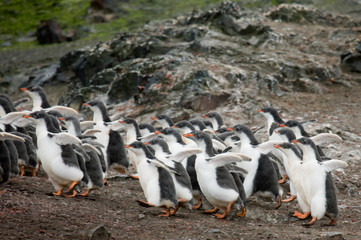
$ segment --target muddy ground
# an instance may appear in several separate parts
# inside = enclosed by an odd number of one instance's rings
[[[336,226],[325,226],[329,219],[324,218],[308,228],[302,225],[306,222],[291,217],[292,212],[297,208],[297,201],[287,204],[283,204],[277,211],[273,207],[275,203],[253,197],[247,201],[247,214],[243,217],[238,217],[233,214],[224,220],[219,220],[209,215],[204,215],[200,210],[190,211],[181,208],[175,216],[169,217],[159,217],[160,208],[145,208],[138,205],[136,200],[144,198],[139,182],[128,178],[113,178],[109,180],[109,184],[100,191],[91,192],[87,197],[78,196],[74,198],[58,197],[50,194],[54,189],[42,171],[37,177],[24,176],[11,178],[7,183],[0,185],[0,239],[88,239],[94,229],[102,225],[111,233],[111,239],[266,239],[361,239],[360,225],[361,221],[361,214],[360,160],[357,154],[360,150],[360,142],[346,136],[342,144],[335,144],[330,148],[326,148],[327,155],[347,161],[350,165],[346,170],[333,172],[338,192],[339,215]],[[356,84],[353,88],[335,85],[325,86],[329,93],[322,94],[300,93],[270,100],[272,104],[283,109],[290,109],[285,114],[290,118],[300,117],[304,119],[318,118],[318,123],[308,125],[309,129],[326,124],[331,124],[338,134],[344,136],[343,131],[354,133],[354,138],[359,139],[361,134],[359,124],[361,117],[359,103],[360,86]],[[254,125],[262,125],[265,121],[260,117],[254,121]],[[202,208],[209,209],[210,205],[206,204]]]

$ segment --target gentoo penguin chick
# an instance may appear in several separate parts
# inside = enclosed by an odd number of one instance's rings
[[[141,136],[146,136],[156,131],[156,130],[151,124],[147,123],[142,123],[140,124],[139,125],[139,129]]]
[[[271,137],[275,128],[276,124],[272,126],[273,123],[284,124],[284,120],[283,120],[278,112],[275,108],[271,107],[267,107],[265,108],[259,109],[258,112],[262,113],[262,114],[267,120],[267,130],[269,137]]]
[[[170,151],[175,153],[179,151],[197,147],[197,144],[192,141],[195,145],[188,144],[183,140],[186,140],[179,132],[172,128],[166,128],[159,131],[154,132],[161,135],[164,138],[168,145]],[[198,209],[202,206],[201,191],[198,183],[196,171],[194,167],[197,156],[193,155],[182,161],[182,163],[189,175],[191,180],[193,197],[199,202],[192,208],[194,209]]]
[[[141,205],[146,206],[166,207],[165,214],[161,214],[158,216],[167,216],[174,215],[178,204],[173,179],[170,173],[171,169],[163,163],[157,159],[155,157],[150,151],[145,144],[139,141],[137,141],[125,147],[135,153],[136,157],[135,159],[137,171],[139,176],[139,181],[147,201],[139,200],[138,201]]]
[[[183,120],[178,122],[172,127],[178,130],[182,134],[190,133],[191,132],[196,130],[194,126],[188,121],[187,120]]]
[[[327,172],[333,169],[348,166],[344,161],[336,160],[325,161],[320,164],[317,159],[318,152],[315,145],[312,140],[306,137],[303,137],[293,141],[303,150],[303,156],[300,171],[305,177],[302,178],[302,184],[304,199],[307,204],[307,208],[304,214],[298,213],[293,214],[297,217],[306,217],[310,215],[312,216],[312,220],[306,225],[312,225],[315,221],[320,219],[325,215],[331,219],[328,225],[334,225],[336,222],[336,218],[338,214],[336,191],[331,174]]]
[[[194,126],[195,130],[200,131],[204,131],[202,130],[206,129],[206,125],[204,124],[202,120],[196,119],[191,119],[189,122]]]
[[[80,168],[77,157],[73,149],[71,144],[79,144],[82,142],[72,135],[65,133],[60,133],[52,124],[49,115],[44,111],[37,111],[23,117],[33,120],[36,125],[37,142],[38,150],[38,155],[44,169],[57,192],[53,193],[55,195],[61,195],[64,188],[68,188],[68,190],[74,192],[68,197],[73,197],[76,193],[74,189],[76,185],[83,177],[83,173]]]
[[[245,162],[237,163],[240,167],[245,169],[248,173],[245,178],[244,182],[244,186],[247,198],[248,198],[255,194],[266,197],[272,197],[277,200],[276,210],[281,206],[281,197],[283,193],[282,189],[278,183],[277,174],[275,168],[270,160],[266,154],[270,152],[273,148],[273,145],[280,142],[270,141],[260,144],[255,137],[251,129],[244,125],[239,124],[229,129],[234,130],[241,140],[240,141],[241,146],[240,149],[240,153],[245,155],[252,159],[251,162]]]
[[[152,120],[156,120],[161,126],[161,128],[165,128],[174,126],[174,123],[170,117],[166,114],[161,114],[159,115],[155,116],[157,117],[152,117]]]
[[[135,141],[141,140],[140,139],[141,135],[138,124],[135,119],[129,118],[128,118],[124,120],[119,120],[118,123],[120,123],[126,127],[126,137],[125,144],[129,144]]]
[[[125,148],[123,140],[119,132],[111,129],[111,125],[109,126],[105,123],[110,123],[111,121],[107,113],[106,108],[104,103],[98,100],[91,100],[83,105],[90,108],[94,112],[93,116],[93,120],[96,124],[93,128],[101,131],[93,135],[98,139],[96,140],[106,148],[102,149],[104,157],[106,160],[107,168],[113,168],[119,172],[124,173],[129,166],[129,161],[127,157]]]
[[[197,174],[197,178],[201,189],[206,198],[215,208],[204,212],[209,213],[214,213],[215,216],[220,219],[225,218],[230,213],[231,209],[236,202],[241,202],[239,191],[232,175],[224,165],[234,162],[243,160],[248,158],[240,154],[230,153],[215,155],[213,151],[212,141],[209,135],[203,132],[198,131],[193,133],[184,135],[187,137],[193,137],[198,145],[204,152],[197,154],[197,158],[195,163],[195,167]],[[216,213],[220,208],[223,212],[221,213]],[[244,210],[239,216],[244,215]]]
[[[213,128],[215,131],[222,127],[223,125],[223,120],[221,115],[217,112],[210,112],[201,116],[204,118],[206,118],[211,121]]]
[[[149,142],[145,143],[148,147],[149,146],[154,149],[156,158],[163,162],[168,166],[177,170],[178,174],[171,173],[172,175],[176,190],[176,194],[178,199],[178,207],[182,204],[186,204],[189,209],[192,209],[192,205],[190,203],[193,198],[191,181],[189,175],[182,164],[180,162],[184,159],[194,154],[200,153],[202,151],[199,149],[191,149],[178,152],[173,156],[170,151],[166,142],[161,138],[156,138]]]

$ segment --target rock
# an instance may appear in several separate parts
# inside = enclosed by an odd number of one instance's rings
[[[89,235],[89,239],[92,240],[109,240],[111,236],[111,234],[106,227],[102,226],[99,226],[90,231]]]
[[[340,232],[323,232],[325,233],[321,233],[321,238],[315,238],[315,240],[317,239],[318,240],[341,240],[346,239],[342,236],[344,235]]]
[[[142,78],[143,79],[142,75],[138,72],[130,72],[123,74],[114,80],[108,93],[108,100],[111,102],[116,102],[120,100],[123,101],[128,99],[132,97],[140,90],[137,88],[141,82]]]
[[[43,86],[47,83],[51,82],[52,80],[55,76],[58,66],[58,64],[53,64],[49,66],[42,67],[39,69],[33,69],[30,74],[29,78],[27,82],[22,84],[20,87],[25,87],[31,85],[36,85]],[[69,81],[70,80],[64,79],[65,81]]]

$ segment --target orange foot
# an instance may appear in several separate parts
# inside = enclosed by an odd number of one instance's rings
[[[294,211],[294,212],[293,216],[298,218],[301,219],[305,219],[312,213],[310,212],[306,212],[303,214],[297,211]]]
[[[281,206],[282,202],[281,200],[281,196],[279,195],[277,199],[277,205],[273,208],[277,209]]]
[[[278,183],[281,184],[285,182],[288,176],[286,173],[285,175],[283,175],[282,179],[279,180]]]
[[[216,216],[217,219],[224,219],[226,217],[227,213],[227,211],[222,212],[224,213],[215,213],[214,216]]]
[[[129,174],[130,178],[137,180],[139,180],[139,176],[131,174]]]
[[[75,190],[72,190],[72,194],[68,195],[63,195],[66,197],[70,197],[68,198],[72,197],[75,197],[77,193],[76,192]]]
[[[161,212],[164,214],[160,214],[157,216],[164,217],[169,217],[171,214],[170,210],[168,209]]]
[[[292,195],[290,198],[282,200],[283,204],[284,203],[292,202],[295,198],[296,200],[296,196]]]
[[[214,209],[210,210],[205,210],[201,213],[208,214],[215,213],[220,209],[216,207]]]
[[[37,170],[38,169],[34,168],[32,170],[32,177],[35,177],[37,172]]]
[[[170,211],[170,215],[174,215],[179,209],[180,205],[179,207],[179,203],[175,209],[171,209]]]
[[[139,204],[140,205],[144,207],[152,207],[155,206],[150,203],[146,201],[142,200],[137,200]]]
[[[246,208],[245,210],[244,206],[241,207],[242,211],[236,214],[236,215],[241,217],[245,216],[246,212]]]
[[[20,176],[24,176],[25,173],[24,166],[20,166],[22,167],[19,167],[20,172]]]
[[[108,179],[104,178],[103,181],[104,186],[107,186],[108,184],[107,180]]]
[[[336,223],[336,218],[332,219],[332,217],[329,223],[326,224],[329,226],[334,226]]]
[[[67,189],[70,191],[74,190],[73,189],[79,181],[73,181],[69,188]]]
[[[87,196],[90,190],[89,189],[85,189],[87,190],[83,193],[79,194],[81,196]]]
[[[311,221],[304,225],[306,226],[310,226],[315,223],[317,219],[314,217],[313,217]]]
[[[51,194],[58,196],[60,196],[62,193],[63,189],[59,189],[55,194],[54,192]]]
[[[195,210],[199,209],[202,205],[202,200],[200,196],[197,200],[198,200],[198,201],[197,205],[192,206],[192,209]]]

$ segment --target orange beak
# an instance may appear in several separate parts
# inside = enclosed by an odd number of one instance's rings
[[[174,129],[178,128],[176,126],[172,126],[171,128],[176,128]]]
[[[24,115],[26,116],[22,116],[25,118],[33,118],[29,115]]]
[[[202,118],[207,118],[209,117],[205,115],[201,115]]]
[[[65,119],[61,117],[59,117],[58,120],[63,121],[65,121]]]
[[[88,103],[84,103],[83,106],[89,106],[89,104]]]
[[[227,128],[228,131],[235,131],[235,129],[231,128]]]
[[[143,143],[146,145],[150,145],[150,143],[148,142]]]
[[[263,112],[260,108],[258,111],[259,112]]]
[[[152,121],[153,120],[159,119],[156,117],[151,117]]]
[[[292,140],[292,143],[301,143],[297,140]]]
[[[118,123],[126,123],[124,121],[120,120],[119,119]]]
[[[26,88],[20,88],[21,91],[28,91],[28,89]]]
[[[278,125],[281,127],[288,127],[286,125],[282,124]]]
[[[274,145],[275,148],[283,148],[279,145]]]
[[[133,148],[129,145],[125,145],[125,148]]]
[[[279,131],[275,130],[274,132],[277,134],[279,134]]]
[[[194,137],[194,135],[190,133],[183,135],[185,137]]]
[[[153,133],[158,134],[163,134],[159,131],[156,131]]]

